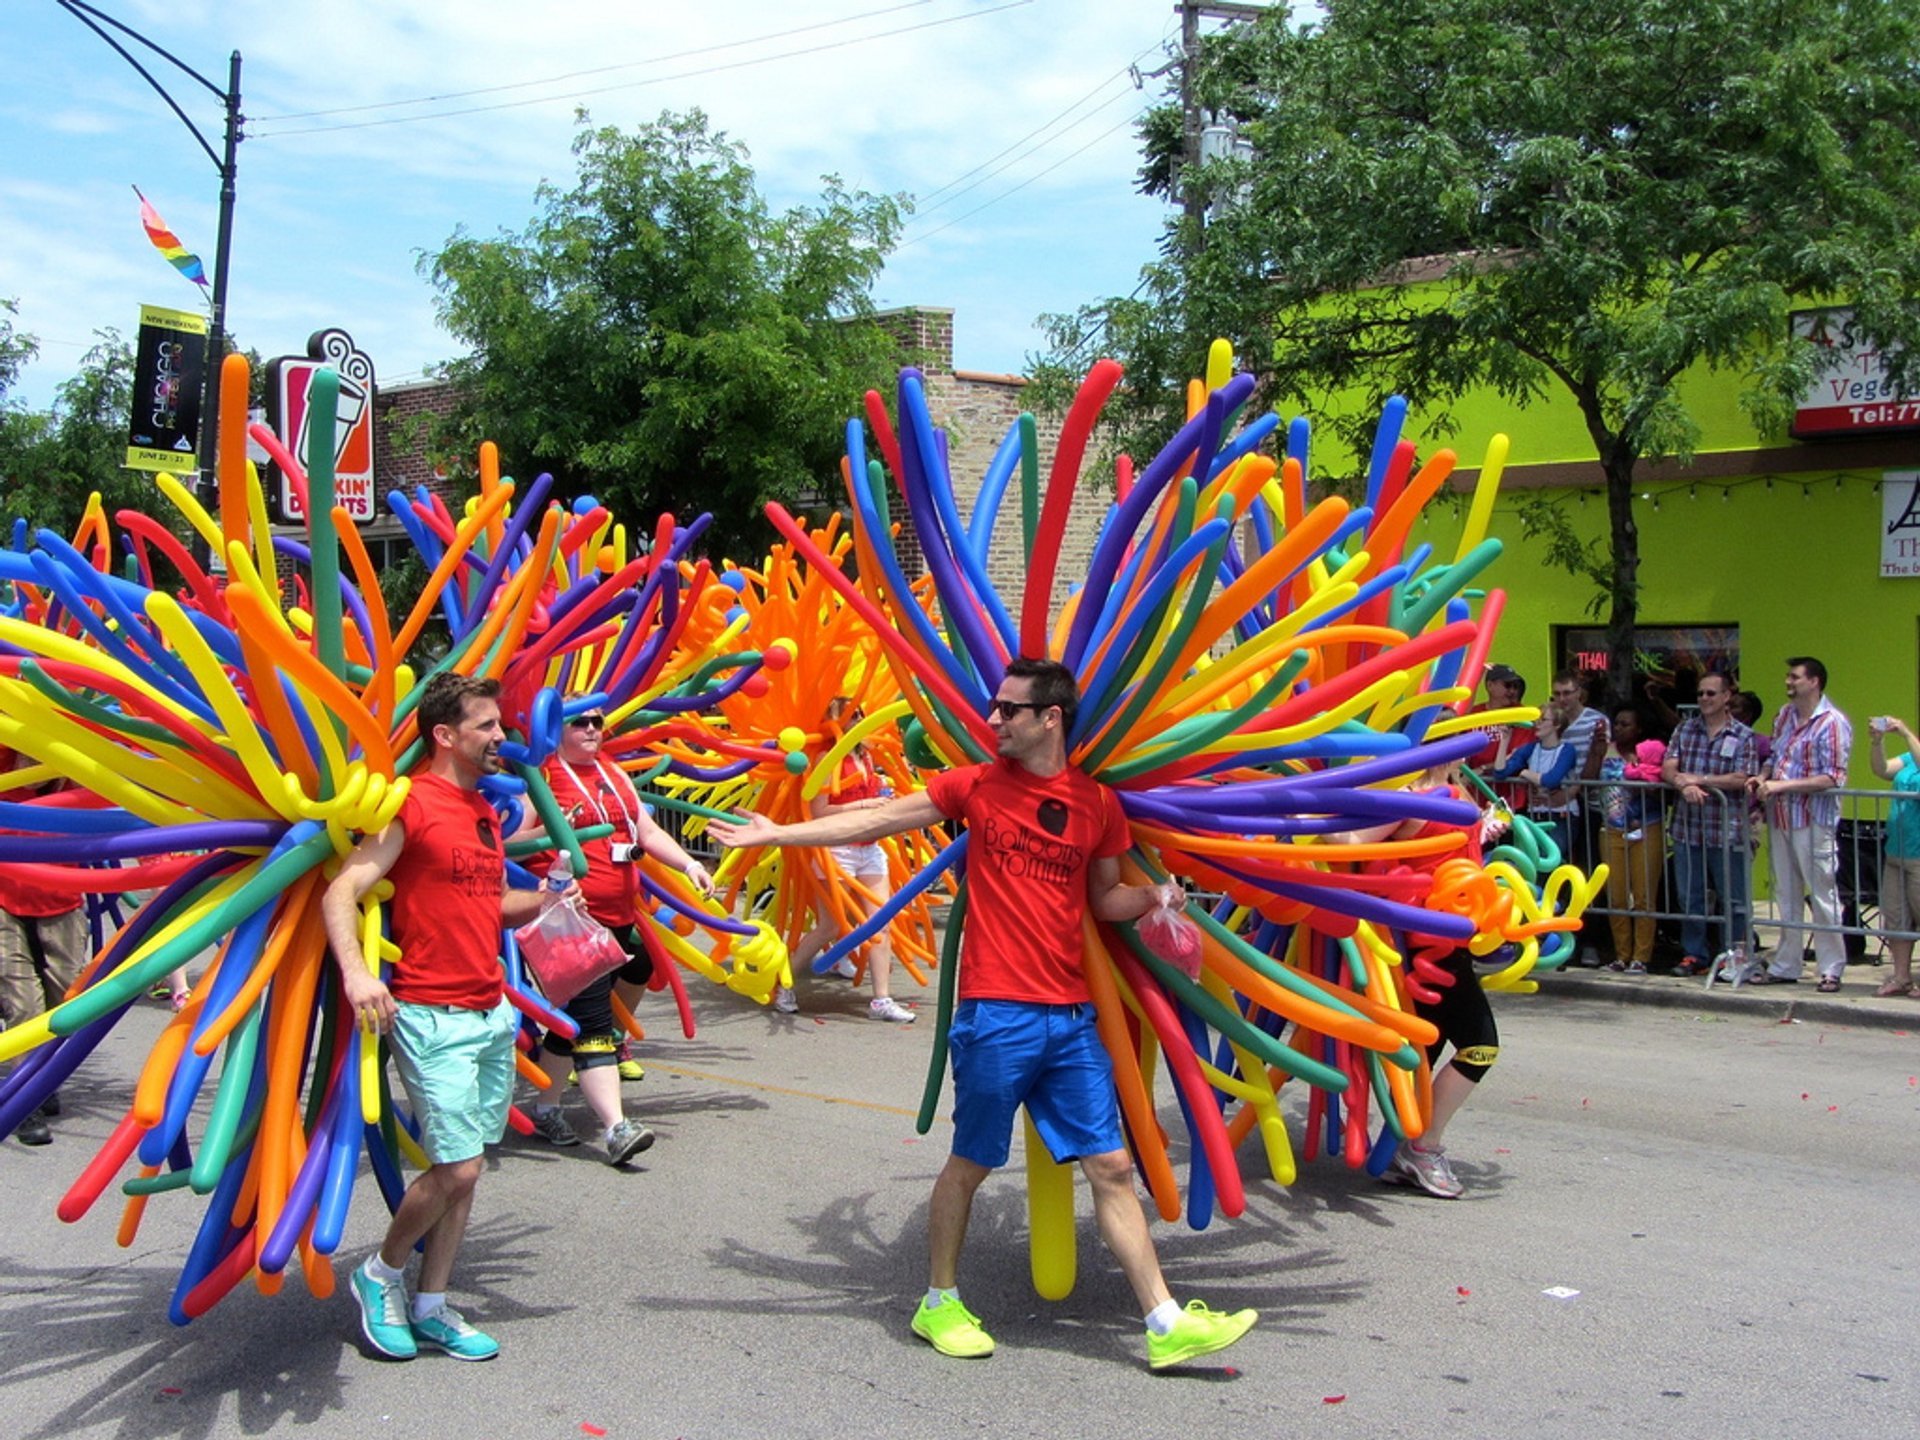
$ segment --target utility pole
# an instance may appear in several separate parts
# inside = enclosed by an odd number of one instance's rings
[[[1195,84],[1202,19],[1251,22],[1268,12],[1270,6],[1217,0],[1181,0],[1177,8],[1181,18],[1180,95],[1182,114],[1182,154],[1180,184],[1181,202],[1196,252],[1203,245],[1208,201],[1195,180],[1201,163],[1203,121]]]
[[[218,427],[219,371],[226,351],[225,318],[233,214],[236,196],[237,150],[244,118],[240,110],[241,52],[230,53],[227,87],[223,89],[149,38],[83,0],[55,0],[108,44],[160,95],[214,163],[221,180],[219,215],[212,283],[210,329],[197,447],[200,462],[199,485],[208,493],[214,484]],[[153,74],[98,22],[113,27],[164,59],[212,93],[223,104],[225,124],[223,151],[217,153],[200,129]]]

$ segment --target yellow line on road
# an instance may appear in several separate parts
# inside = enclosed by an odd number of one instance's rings
[[[655,1070],[680,1078],[688,1078],[775,1094],[818,1101],[826,1104],[841,1105],[910,1118],[917,1118],[918,1110],[904,1107],[747,1080],[742,1078],[699,1071],[649,1060],[646,1067],[651,1071]]]

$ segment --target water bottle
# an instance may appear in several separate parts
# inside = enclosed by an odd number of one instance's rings
[[[574,880],[570,851],[563,849],[557,853],[555,860],[547,873],[543,886],[546,891],[556,894],[565,890]]]

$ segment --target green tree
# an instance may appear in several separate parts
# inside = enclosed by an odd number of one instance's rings
[[[1238,120],[1253,144],[1252,158],[1211,164],[1199,180],[1218,201],[1202,234],[1176,220],[1137,294],[1052,319],[1056,364],[1077,358],[1092,337],[1131,366],[1137,407],[1156,402],[1197,366],[1212,335],[1232,336],[1271,404],[1347,391],[1379,399],[1402,392],[1444,431],[1452,401],[1487,388],[1522,406],[1555,392],[1577,405],[1605,479],[1611,537],[1604,553],[1566,558],[1603,583],[1615,685],[1628,685],[1640,584],[1633,481],[1643,459],[1690,460],[1699,430],[1675,386],[1683,371],[1704,364],[1735,378],[1756,423],[1775,430],[1821,362],[1813,347],[1789,337],[1788,309],[1813,298],[1852,305],[1858,327],[1890,353],[1912,390],[1920,369],[1920,11],[1902,0],[1328,0],[1318,22],[1290,28],[1283,13],[1215,38],[1197,80],[1203,103]],[[1147,189],[1169,185],[1164,122],[1148,129]],[[1124,419],[1138,432],[1166,421],[1137,409]],[[1431,285],[1404,287],[1418,260]]]
[[[151,477],[123,468],[132,390],[133,358],[131,347],[116,329],[96,331],[96,342],[82,358],[78,371],[58,388],[54,407],[42,413],[7,407],[0,415],[0,511],[9,522],[18,516],[67,536],[72,534],[92,493],[99,492],[108,515],[126,507],[157,514],[171,512],[155,491]]]
[[[18,313],[17,298],[0,298],[0,410],[11,409],[8,394],[17,379],[21,368],[37,354],[37,341],[33,335],[17,332],[12,317]]]
[[[712,549],[736,544],[757,557],[767,534],[760,507],[767,498],[791,500],[832,481],[845,420],[900,357],[896,343],[871,322],[870,287],[899,231],[905,200],[848,191],[828,176],[820,202],[775,214],[757,191],[745,150],[694,112],[663,117],[630,133],[583,125],[573,144],[579,176],[570,190],[541,186],[538,215],[522,233],[481,240],[460,232],[421,265],[438,290],[441,322],[472,351],[445,366],[458,402],[441,454],[471,457],[482,438],[499,443],[504,470],[524,480],[549,470],[566,493],[592,492],[628,524],[648,528],[664,509],[686,520],[713,511]]]

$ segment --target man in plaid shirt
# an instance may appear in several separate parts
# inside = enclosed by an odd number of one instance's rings
[[[1789,703],[1778,712],[1773,723],[1771,756],[1762,775],[1748,782],[1750,790],[1767,806],[1774,894],[1781,922],[1779,943],[1766,972],[1750,977],[1749,983],[1791,983],[1799,979],[1803,959],[1802,896],[1811,901],[1814,923],[1834,928],[1815,933],[1813,940],[1820,977],[1818,987],[1822,993],[1838,992],[1846,962],[1837,885],[1837,826],[1840,816],[1839,797],[1829,792],[1845,785],[1852,740],[1850,721],[1825,696],[1827,673],[1823,663],[1812,657],[1790,657],[1786,680]]]
[[[1746,821],[1747,780],[1759,773],[1758,736],[1730,713],[1735,686],[1726,673],[1710,671],[1701,677],[1697,691],[1698,713],[1685,718],[1674,732],[1662,766],[1662,781],[1680,791],[1670,827],[1680,907],[1685,917],[1682,926],[1683,958],[1676,973],[1696,976],[1710,969],[1709,915],[1727,914],[1732,928],[1721,947],[1728,969],[1745,965],[1750,922],[1748,872],[1751,861]],[[1718,903],[1717,911],[1708,909],[1709,888]]]

